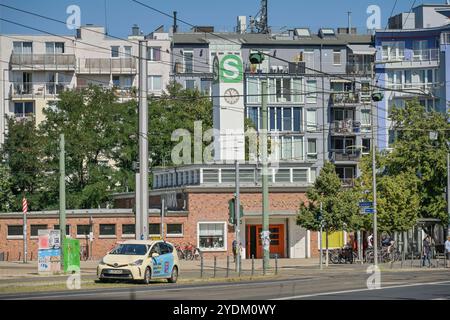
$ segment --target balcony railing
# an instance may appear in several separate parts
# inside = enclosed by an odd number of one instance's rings
[[[12,70],[30,70],[34,68],[42,68],[46,70],[75,70],[76,66],[76,62],[75,55],[69,54],[19,54],[13,53],[11,57],[11,66]]]
[[[340,179],[343,187],[354,187],[355,183],[355,179],[353,178],[342,178]]]
[[[361,151],[357,149],[338,149],[336,150],[332,150],[331,153],[331,159],[334,161],[359,161],[361,157]]]
[[[137,74],[136,59],[132,58],[79,58],[78,61],[78,73],[83,74],[112,74],[110,73],[119,74]]]
[[[371,74],[371,66],[370,64],[360,63],[347,63],[346,69],[346,73],[352,75],[363,75],[361,76],[367,75],[367,76]]]
[[[395,54],[385,55],[383,54],[381,58],[378,62],[425,62],[440,61],[440,56],[439,49],[434,48],[432,49],[424,49],[416,50],[406,49],[399,52]]]
[[[41,98],[45,99],[48,98],[54,98],[61,93],[65,91],[70,89],[70,83],[55,83],[51,82],[41,83],[34,82],[28,83],[24,83],[13,83],[10,88],[11,98],[16,99]]]
[[[351,135],[356,134],[361,132],[361,126],[360,122],[355,121],[352,119],[347,119],[345,120],[333,121],[331,125],[331,131],[333,134],[344,135]]]
[[[113,92],[117,98],[122,99],[133,99],[137,97],[137,90],[135,87],[121,86],[115,86],[103,85],[100,87],[107,89],[112,89]],[[76,90],[81,90],[89,88],[89,85],[85,84],[81,85],[77,85]]]
[[[331,93],[330,98],[331,101],[333,105],[357,104],[360,102],[359,95],[358,93],[354,92],[338,92],[334,93]]]

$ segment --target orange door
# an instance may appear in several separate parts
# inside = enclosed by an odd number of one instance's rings
[[[270,235],[270,256],[273,257],[276,253],[280,259],[285,257],[284,225],[269,225]],[[263,252],[262,243],[260,237],[262,230],[262,226],[258,225],[255,229],[256,229],[256,240],[257,238],[256,254],[255,258],[263,258]]]

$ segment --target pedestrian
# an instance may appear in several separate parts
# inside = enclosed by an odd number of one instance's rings
[[[424,239],[423,242],[423,259],[422,266],[425,266],[425,260],[429,261],[428,262],[428,266],[431,267],[431,262],[430,258],[431,254],[431,243],[430,236],[427,235]]]
[[[237,244],[237,240],[234,240],[232,243],[232,250],[233,254],[234,262],[236,262],[237,256],[237,250],[238,252]]]
[[[445,267],[449,267],[450,261],[450,236],[448,236],[446,241],[445,242],[445,250],[447,261],[447,266]]]

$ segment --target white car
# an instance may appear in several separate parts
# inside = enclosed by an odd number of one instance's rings
[[[101,282],[105,282],[111,279],[118,280],[129,280],[140,281],[148,285],[152,279],[167,279],[171,284],[177,281],[179,273],[179,266],[178,257],[173,245],[164,241],[158,241],[132,240],[119,244],[106,255],[100,262],[97,268],[97,276]]]

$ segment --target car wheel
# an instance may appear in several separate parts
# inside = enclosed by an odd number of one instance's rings
[[[148,285],[150,283],[151,279],[151,271],[150,267],[147,267],[144,274],[144,279],[142,281],[143,283]]]
[[[168,282],[171,283],[176,283],[178,278],[178,268],[175,266],[172,271],[172,274],[170,278],[168,278]]]

